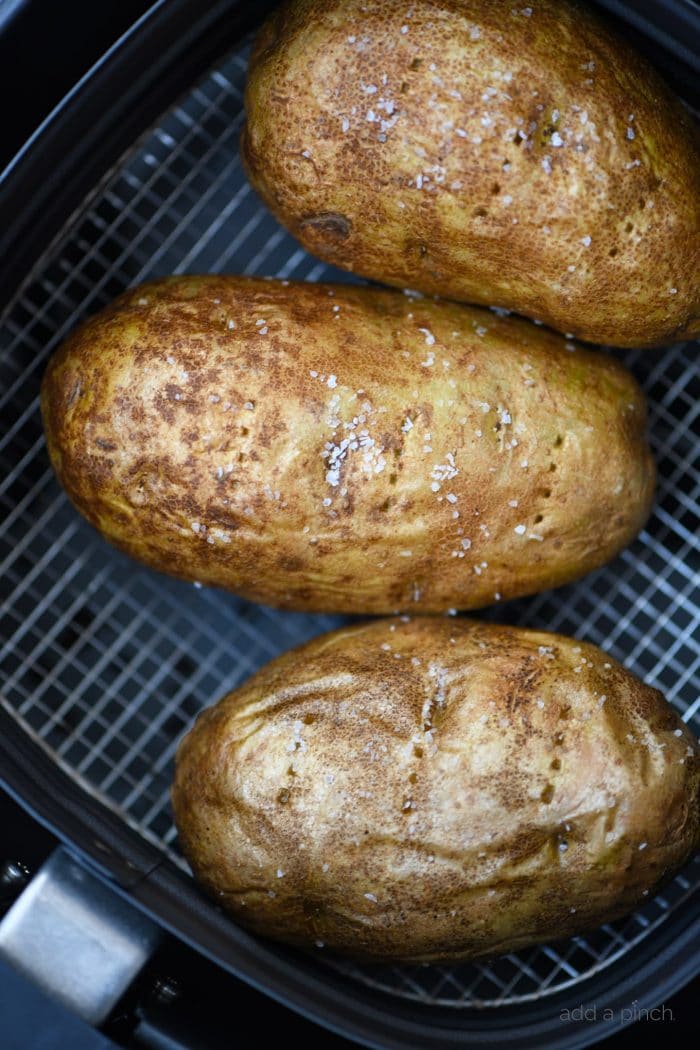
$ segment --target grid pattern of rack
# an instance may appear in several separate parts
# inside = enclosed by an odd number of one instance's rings
[[[348,280],[304,253],[261,206],[243,175],[238,149],[247,50],[243,47],[215,68],[140,141],[93,194],[48,251],[0,322],[0,666],[4,702],[68,771],[180,862],[168,800],[174,748],[196,713],[273,656],[341,622],[337,617],[281,614],[211,590],[193,588],[142,569],[107,546],[72,509],[49,468],[38,409],[38,385],[48,356],[77,322],[138,280],[173,272],[229,271],[310,280],[331,277]],[[664,692],[697,731],[700,724],[700,377],[694,346],[678,346],[662,353],[626,354],[650,399],[652,440],[661,478],[656,509],[644,533],[614,563],[573,586],[484,612],[491,618],[574,634],[599,644]],[[575,983],[628,951],[700,887],[700,863],[695,862],[635,915],[582,937],[484,962],[456,967],[363,967],[328,958],[351,978],[427,1003],[497,1005],[536,997]]]

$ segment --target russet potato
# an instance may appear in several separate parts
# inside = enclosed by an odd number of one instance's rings
[[[558,0],[539,0],[528,6],[503,0],[293,0],[276,10],[260,33],[251,61],[246,94],[247,121],[241,143],[252,183],[275,215],[309,251],[336,265],[383,282],[469,302],[506,307],[583,339],[623,346],[651,346],[700,334],[700,152],[696,125],[648,64],[596,17],[588,5]]]
[[[71,335],[48,367],[41,394],[49,453],[59,478],[76,506],[111,542],[157,570],[231,590],[265,604],[296,609],[374,613],[475,607],[570,581],[606,561],[631,541],[647,517],[653,495],[654,469],[644,435],[645,399],[629,372],[607,355],[592,353],[528,322],[454,304],[410,299],[394,291],[219,277],[165,279],[130,291]]]
[[[504,953],[538,942],[572,935],[629,912],[700,845],[700,764],[695,739],[660,693],[641,682],[595,647],[557,635],[444,618],[404,618],[341,629],[280,657],[200,717],[179,748],[172,800],[182,848],[197,878],[243,923],[259,933],[301,945],[319,944],[363,958],[413,962],[444,961]]]

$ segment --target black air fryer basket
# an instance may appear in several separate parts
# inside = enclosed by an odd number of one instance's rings
[[[700,971],[700,857],[638,911],[591,934],[461,966],[365,967],[320,952],[311,956],[255,938],[240,929],[198,891],[178,850],[169,804],[174,749],[196,714],[277,654],[343,622],[337,617],[281,613],[149,572],[112,549],[71,509],[48,464],[38,406],[39,383],[48,357],[70,330],[128,286],[160,274],[217,271],[310,280],[347,278],[307,255],[263,208],[245,179],[238,152],[250,33],[270,4],[161,0],[92,70],[30,141],[0,182],[0,371],[0,689],[0,778],[8,790],[68,845],[78,859],[121,895],[230,972],[323,1024],[371,1047],[427,1048],[448,1046],[583,1047],[620,1026],[620,1009],[654,1007]],[[649,397],[651,439],[660,477],[656,508],[644,532],[617,560],[577,584],[483,613],[488,618],[571,634],[595,642],[664,693],[698,734],[700,730],[700,372],[697,346],[685,344],[662,351],[624,354]],[[679,3],[607,4],[691,105],[698,104],[697,65],[700,7]],[[596,1005],[598,1020],[585,1025],[562,1021],[562,1011]]]

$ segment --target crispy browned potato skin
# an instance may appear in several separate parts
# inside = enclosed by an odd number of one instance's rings
[[[260,33],[249,69],[243,149],[251,181],[270,209],[308,250],[331,263],[383,282],[469,302],[506,307],[584,339],[621,346],[652,346],[700,334],[700,151],[695,124],[648,64],[597,20],[588,7],[559,0],[539,0],[528,9],[509,0],[421,0],[408,18],[404,0],[295,0],[277,9]]]
[[[166,279],[131,291],[72,335],[48,366],[41,394],[50,458],[73,503],[107,539],[156,570],[226,588],[265,604],[296,609],[374,613],[475,607],[570,581],[609,559],[630,541],[648,516],[655,476],[644,434],[644,396],[628,372],[610,357],[579,348],[530,323],[448,303],[413,301],[394,291],[213,277]]]
[[[280,657],[200,717],[179,748],[172,798],[181,846],[196,876],[239,920],[257,932],[300,945],[318,944],[360,957],[413,962],[451,960],[504,953],[537,942],[572,935],[626,913],[700,845],[700,766],[695,739],[659,692],[648,687],[595,647],[557,635],[459,620],[420,618],[406,622],[387,620],[337,631]]]

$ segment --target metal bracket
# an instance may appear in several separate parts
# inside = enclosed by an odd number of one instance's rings
[[[0,955],[48,994],[94,1026],[103,1022],[154,951],[160,935],[158,927],[77,862],[63,847],[58,847],[0,922]]]

